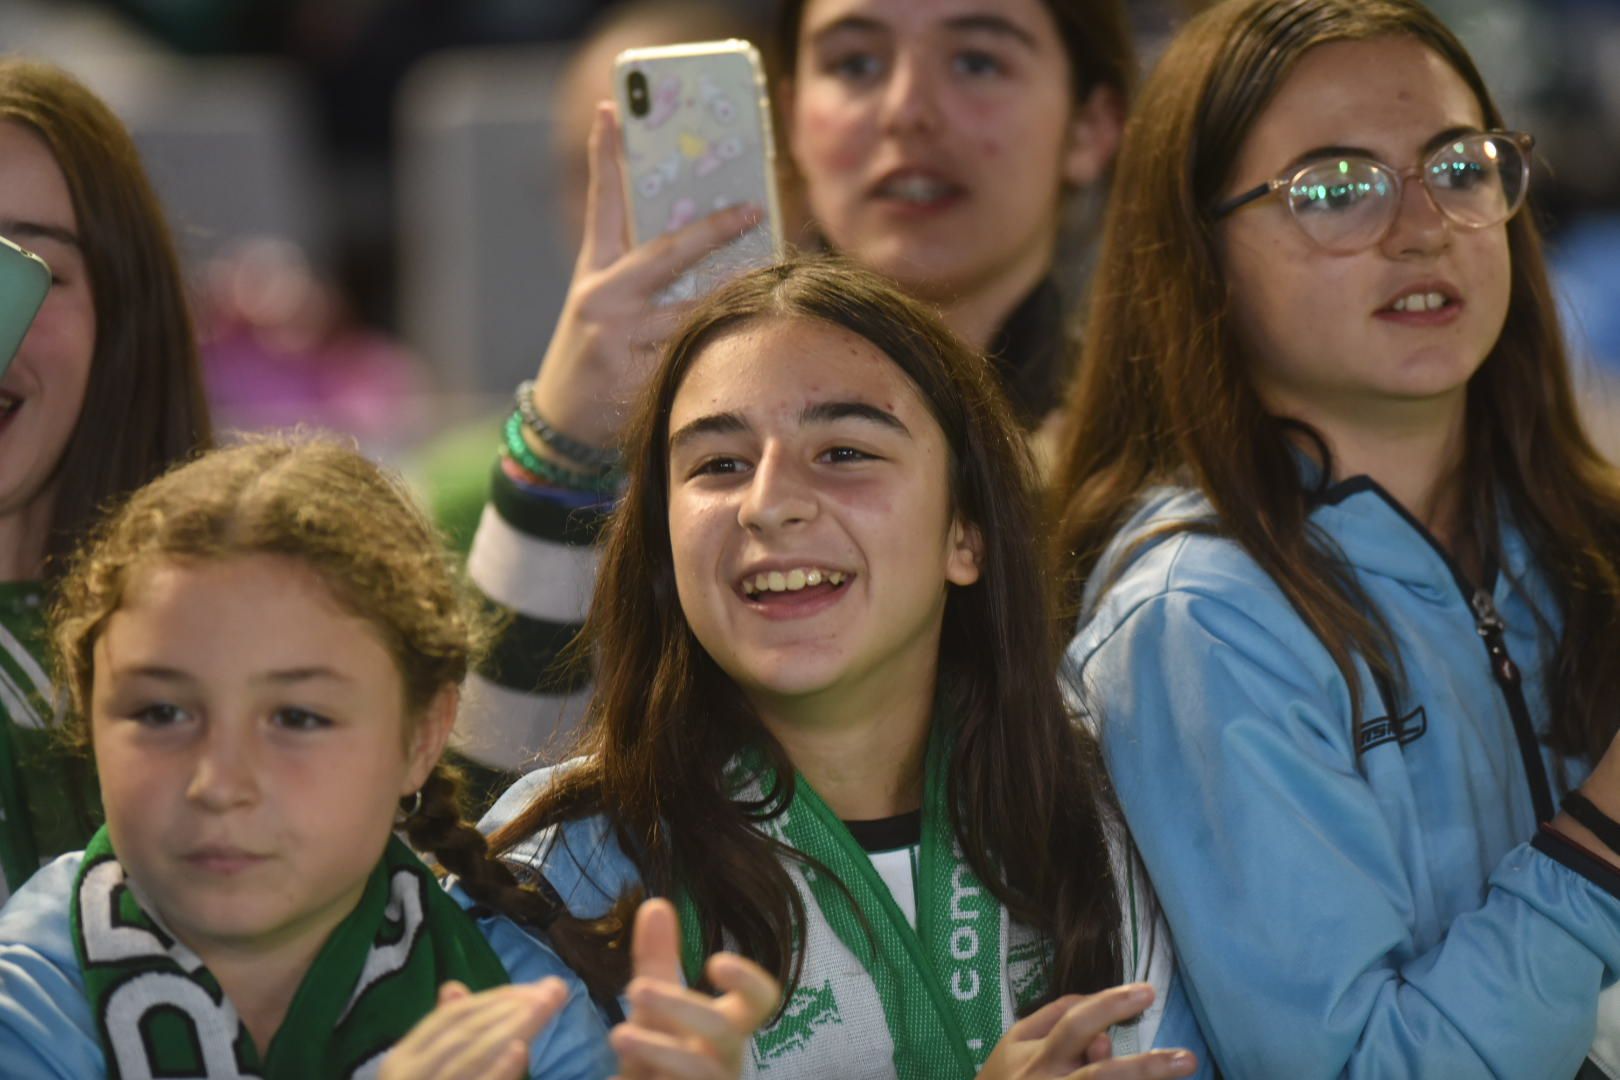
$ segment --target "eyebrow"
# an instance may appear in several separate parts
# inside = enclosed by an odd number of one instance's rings
[[[970,32],[985,32],[1012,39],[1033,51],[1038,49],[1038,43],[1033,33],[1005,16],[992,13],[973,13],[946,19],[945,25],[952,30]]]
[[[49,239],[82,250],[82,243],[74,232],[64,227],[34,222],[5,220],[0,222],[0,234],[14,241],[21,239]]]
[[[680,445],[707,434],[730,434],[749,430],[749,426],[739,413],[727,412],[703,416],[683,426],[671,435],[668,442],[668,452],[673,453]]]
[[[799,421],[801,425],[830,423],[848,419],[859,420],[879,425],[910,438],[912,433],[899,418],[887,410],[860,401],[828,401],[810,404],[801,411]],[[683,444],[706,434],[727,434],[750,431],[752,427],[741,414],[734,412],[725,412],[703,416],[684,425],[670,436],[667,450],[672,453]]]
[[[1007,17],[995,13],[985,12],[960,15],[944,19],[944,25],[951,31],[989,33],[1014,40],[1031,50],[1038,50],[1038,43],[1033,33]],[[811,36],[811,44],[817,44],[825,38],[842,33],[875,33],[890,32],[890,27],[880,20],[865,16],[852,14],[838,18],[814,31]]]
[[[809,405],[801,413],[800,424],[829,423],[847,419],[861,420],[877,424],[898,432],[909,438],[911,433],[901,420],[891,412],[863,402],[853,401],[831,401]]]
[[[1379,155],[1366,147],[1330,145],[1310,149],[1297,156],[1285,166],[1285,170],[1296,169],[1310,162],[1338,157],[1360,157],[1380,160]],[[1419,157],[1423,159],[1448,141],[1463,135],[1480,133],[1482,129],[1469,125],[1459,125],[1444,130],[1430,137],[1422,146]]]
[[[254,677],[253,681],[281,685],[324,679],[342,682],[353,682],[349,677],[331,668],[317,665],[313,666],[274,670]],[[115,676],[145,678],[163,682],[178,683],[189,683],[197,681],[194,676],[183,670],[162,665],[151,664],[119,669],[114,672]]]

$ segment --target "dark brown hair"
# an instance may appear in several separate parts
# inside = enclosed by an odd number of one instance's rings
[[[1018,921],[1049,934],[1056,945],[1050,992],[1093,991],[1120,982],[1119,912],[1105,831],[1106,783],[1093,740],[1070,723],[1056,681],[1057,642],[1047,615],[1050,593],[1032,537],[1031,468],[1023,441],[987,363],[948,332],[934,314],[873,273],[825,259],[797,261],[748,273],[705,300],[672,341],[648,388],[628,448],[629,486],[610,528],[586,629],[598,667],[597,684],[582,736],[584,757],[491,839],[503,851],[549,825],[604,812],[648,892],[665,896],[685,886],[702,914],[705,951],[734,947],[792,986],[800,969],[794,928],[803,926],[803,905],[780,858],[801,858],[756,827],[763,810],[733,802],[724,767],[744,748],[759,748],[783,779],[782,799],[791,797],[793,767],[739,690],[696,641],[678,601],[668,523],[668,424],[672,404],[691,365],[716,338],[763,320],[812,320],[847,329],[877,347],[907,376],[946,435],[953,509],[983,535],[980,580],[947,593],[936,688],[936,714],[959,725],[947,782],[956,835],[975,870]],[[606,918],[589,923],[564,916],[551,929],[559,950],[599,996],[617,994],[628,978],[627,935],[636,895],[629,895]]]
[[[65,177],[76,219],[95,310],[95,343],[83,407],[57,468],[55,505],[46,542],[46,573],[58,565],[104,505],[140,486],[183,457],[210,444],[211,434],[193,330],[176,254],[159,201],[152,190],[131,137],[111,110],[79,82],[53,65],[14,57],[0,57],[0,120],[24,124],[45,142]]]
[[[1245,350],[1229,310],[1211,212],[1253,123],[1306,51],[1324,43],[1392,36],[1412,38],[1442,57],[1474,91],[1488,129],[1503,121],[1466,49],[1434,15],[1413,0],[1232,0],[1193,19],[1175,40],[1144,87],[1122,149],[1091,302],[1084,367],[1067,409],[1068,440],[1057,479],[1057,558],[1072,575],[1067,592],[1071,604],[1144,490],[1161,482],[1194,483],[1211,502],[1215,519],[1195,527],[1235,539],[1275,582],[1331,655],[1348,684],[1358,726],[1362,704],[1352,659],[1360,655],[1383,686],[1400,685],[1400,662],[1387,628],[1344,564],[1309,527],[1310,504],[1290,449],[1289,421],[1268,415],[1246,374]],[[1528,538],[1557,595],[1563,627],[1546,679],[1553,720],[1549,743],[1561,752],[1598,757],[1615,731],[1620,672],[1611,655],[1620,633],[1620,486],[1582,431],[1534,216],[1524,211],[1506,225],[1511,262],[1511,294],[1504,329],[1469,388],[1462,489],[1472,501],[1465,515],[1487,561],[1497,554],[1495,494],[1499,492]]]
[[[71,703],[65,733],[79,747],[89,749],[94,646],[136,574],[151,563],[172,560],[202,562],[256,555],[280,555],[314,573],[346,611],[367,622],[387,649],[402,679],[407,718],[401,733],[407,744],[414,724],[442,689],[458,686],[493,634],[476,594],[460,577],[441,537],[402,484],[347,446],[332,442],[270,436],[212,452],[171,471],[140,490],[93,530],[62,576],[50,619],[58,685],[65,687]],[[486,858],[485,838],[460,816],[458,772],[441,760],[422,787],[422,805],[402,826],[417,850],[429,852],[459,877],[516,888],[504,865]]]

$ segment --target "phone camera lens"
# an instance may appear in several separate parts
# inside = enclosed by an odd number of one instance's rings
[[[647,79],[641,71],[631,71],[627,77],[627,92],[630,111],[634,117],[643,117],[647,115],[650,109]]]

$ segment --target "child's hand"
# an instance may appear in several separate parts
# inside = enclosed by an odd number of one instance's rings
[[[527,1075],[531,1041],[568,1000],[566,987],[558,978],[546,978],[537,983],[502,986],[475,994],[458,982],[447,982],[440,988],[437,1007],[416,1025],[384,1058],[378,1080],[518,1080]]]
[[[1182,1050],[1160,1050],[1114,1059],[1107,1028],[1141,1013],[1153,1001],[1153,990],[1145,984],[1131,984],[1088,995],[1065,995],[1014,1024],[1002,1038],[978,1075],[978,1080],[1032,1080],[1061,1077],[1070,1080],[1167,1080],[1190,1075],[1198,1064],[1193,1054]]]
[[[561,314],[536,377],[535,405],[543,417],[573,438],[602,447],[617,445],[628,409],[655,368],[658,349],[688,311],[691,304],[657,307],[653,299],[682,273],[753,226],[762,218],[760,208],[747,206],[723,209],[636,247],[630,244],[630,217],[618,155],[619,129],[614,109],[606,103],[598,105],[589,140],[589,183],[582,244]]]
[[[674,908],[668,901],[655,899],[644,902],[637,913],[632,942],[633,977],[626,992],[631,1006],[629,1019],[612,1030],[611,1041],[620,1058],[623,1080],[729,1080],[740,1074],[744,1050],[754,1031],[774,1012],[782,993],[776,981],[755,963],[730,953],[717,953],[705,964],[709,980],[724,992],[717,998],[682,986],[678,925]]]

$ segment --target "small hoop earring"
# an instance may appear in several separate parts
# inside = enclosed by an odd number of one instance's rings
[[[420,810],[423,803],[422,789],[418,789],[409,796],[400,798],[399,815],[398,821],[402,823],[411,820]]]

